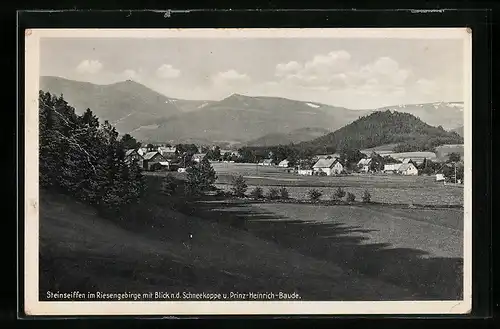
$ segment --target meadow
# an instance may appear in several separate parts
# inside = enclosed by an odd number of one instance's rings
[[[434,176],[406,176],[390,174],[355,174],[343,176],[303,176],[286,172],[286,168],[259,166],[255,164],[223,163],[211,163],[217,173],[218,177],[216,186],[223,190],[230,191],[232,178],[237,175],[243,175],[249,187],[248,192],[256,186],[263,188],[265,194],[271,188],[286,187],[292,199],[307,199],[307,192],[314,187],[323,193],[322,200],[330,199],[335,190],[339,187],[354,194],[359,201],[366,189],[371,195],[372,202],[395,204],[417,204],[439,206],[463,206],[463,187],[457,186],[446,186],[442,183],[436,182]]]

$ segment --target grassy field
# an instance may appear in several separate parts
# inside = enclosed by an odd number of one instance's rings
[[[226,163],[211,163],[217,173],[218,177],[216,186],[223,190],[230,190],[232,178],[236,175],[242,175],[249,186],[249,191],[256,186],[262,187],[265,193],[269,188],[285,186],[288,190],[291,198],[300,199],[307,199],[307,193],[312,187],[320,190],[323,194],[322,199],[329,199],[337,187],[341,187],[347,192],[351,192],[356,196],[357,200],[361,200],[364,190],[368,190],[374,202],[398,204],[411,204],[457,206],[463,206],[463,187],[457,186],[444,186],[443,183],[436,182],[434,176],[408,176],[384,174],[356,174],[338,177],[330,176],[325,177],[317,176],[301,176],[286,172],[285,168],[259,166],[252,164]],[[155,173],[162,176],[167,173]],[[181,177],[186,174],[175,174]]]
[[[64,196],[42,191],[40,221],[40,289],[42,301],[46,290],[74,291],[135,292],[164,291],[217,292],[265,292],[270,291],[297,292],[303,300],[370,300],[461,299],[463,210],[457,209],[404,209],[400,207],[383,205],[335,206],[326,207],[296,204],[253,203],[209,197],[196,202],[182,199],[170,199],[157,193],[158,179],[148,176],[149,187],[148,192],[141,204],[128,208],[120,218],[104,219],[91,208]]]

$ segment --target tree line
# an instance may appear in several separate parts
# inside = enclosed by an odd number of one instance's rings
[[[141,169],[138,164],[127,160],[125,156],[126,150],[133,141],[126,137],[119,138],[118,131],[106,120],[102,125],[89,108],[81,115],[75,114],[75,109],[66,102],[62,95],[58,97],[47,92],[39,91],[39,180],[42,188],[53,189],[72,196],[86,203],[108,211],[118,211],[124,205],[137,202],[143,194],[145,188],[145,184]]]

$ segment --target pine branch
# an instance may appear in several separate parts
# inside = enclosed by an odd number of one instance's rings
[[[62,139],[65,140],[70,143],[70,145],[76,146],[78,148],[83,152],[85,153],[87,157],[86,157],[88,162],[92,168],[94,173],[97,174],[97,171],[94,165],[91,160],[91,158],[95,159],[92,155],[88,153],[85,149],[74,140],[74,138],[70,138],[66,136],[63,135],[63,134],[56,130],[55,132],[59,134]]]

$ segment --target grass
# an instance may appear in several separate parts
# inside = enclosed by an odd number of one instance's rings
[[[380,300],[457,299],[461,297],[461,231],[463,210],[444,210],[402,209],[376,205],[330,207],[290,204],[254,204],[233,202],[210,196],[198,201],[178,199],[157,194],[160,179],[148,177],[148,193],[141,204],[126,209],[122,218],[103,219],[91,208],[64,196],[45,191],[40,192],[40,290],[42,300],[46,290],[61,291],[147,292],[152,291],[219,292],[240,291],[264,292],[271,291],[296,292],[305,300]]]

